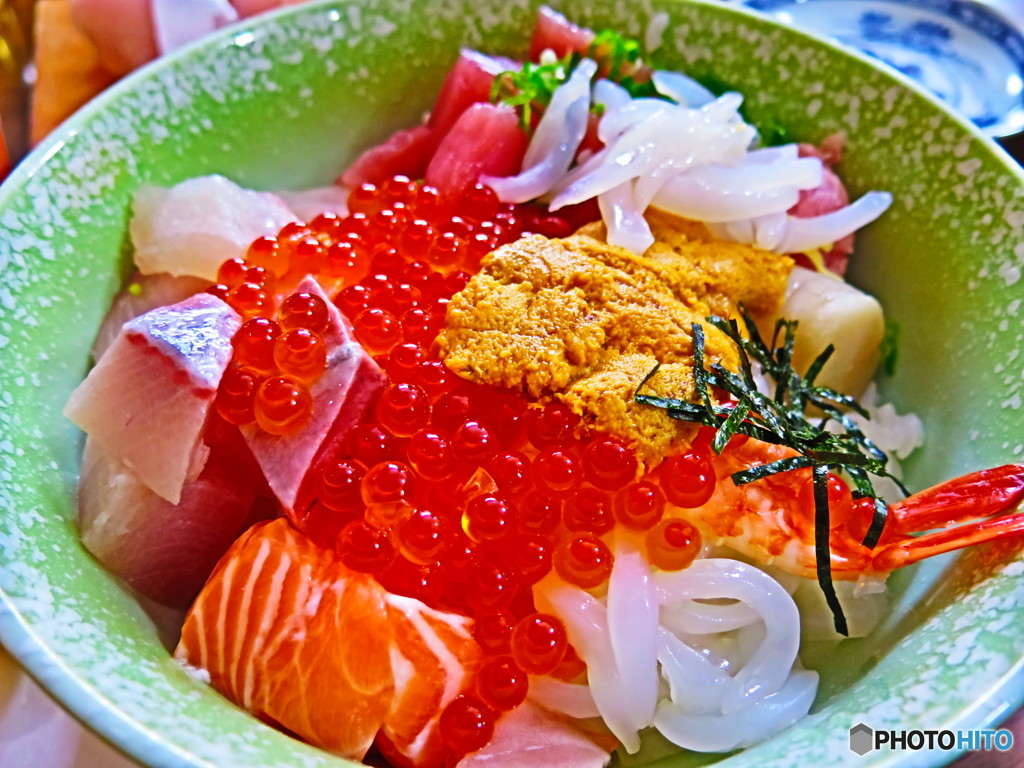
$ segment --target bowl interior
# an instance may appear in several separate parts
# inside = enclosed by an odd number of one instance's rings
[[[166,184],[213,171],[255,188],[282,189],[328,183],[361,148],[420,118],[461,46],[521,55],[538,3],[495,0],[355,0],[307,6],[243,25],[148,68],[108,92],[47,140],[0,189],[0,573],[0,637],[30,671],[82,719],[141,761],[157,766],[329,766],[342,762],[267,728],[188,676],[168,656],[150,622],[129,595],[89,558],[77,541],[73,519],[81,436],[60,414],[65,399],[86,372],[92,337],[129,264],[125,233],[132,193],[142,183]],[[925,421],[927,443],[907,466],[909,484],[917,489],[970,469],[1022,460],[1021,270],[1024,259],[1024,177],[990,142],[922,93],[860,57],[747,13],[719,5],[668,0],[624,3],[568,0],[554,4],[583,25],[614,28],[658,47],[654,61],[746,94],[747,115],[756,125],[784,127],[794,140],[818,141],[839,130],[848,136],[848,150],[840,171],[854,193],[887,188],[897,202],[861,239],[851,278],[881,299],[902,337],[897,374],[880,382],[885,396]],[[1021,701],[1024,634],[1005,631],[1024,620],[1019,546],[1004,544],[933,562],[893,577],[893,611],[872,638],[846,642],[822,661],[823,683],[814,714],[786,733],[727,760],[730,765],[805,765],[815,761],[873,763],[848,751],[847,730],[860,720],[876,728],[984,726]],[[655,740],[628,764],[698,765],[718,758],[663,755]],[[656,35],[661,13],[668,16],[664,34]]]

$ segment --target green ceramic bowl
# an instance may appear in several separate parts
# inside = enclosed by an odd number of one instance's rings
[[[267,728],[185,674],[171,659],[148,619],[124,590],[87,555],[76,538],[74,497],[82,435],[60,416],[64,400],[86,372],[92,337],[128,266],[125,234],[131,195],[143,183],[169,184],[198,174],[220,172],[246,185],[270,189],[325,184],[361,149],[423,114],[461,45],[521,55],[538,3],[524,0],[355,0],[304,7],[237,27],[131,76],[73,118],[21,165],[0,191],[0,639],[70,711],[146,765],[233,768],[341,765],[340,761]],[[662,11],[670,17],[658,50],[659,61],[746,93],[750,120],[785,126],[795,139],[817,141],[836,131],[847,132],[849,151],[841,169],[853,192],[888,188],[896,205],[861,238],[852,278],[879,297],[903,330],[898,373],[882,382],[886,396],[924,419],[928,444],[909,466],[909,483],[918,488],[973,468],[1022,460],[1024,176],[993,144],[914,87],[855,54],[722,5],[663,0],[570,0],[556,4],[581,24],[615,28],[644,40],[651,19]],[[894,578],[895,612],[870,639],[846,642],[823,666],[821,691],[813,715],[765,744],[728,758],[729,766],[884,765],[912,757],[919,765],[944,763],[951,754],[876,753],[861,759],[848,750],[848,729],[861,720],[874,728],[935,729],[992,725],[1024,700],[1024,565],[1016,545],[1008,543],[935,562]],[[658,765],[703,765],[707,756],[666,757]],[[651,762],[659,752],[653,747],[628,763]]]

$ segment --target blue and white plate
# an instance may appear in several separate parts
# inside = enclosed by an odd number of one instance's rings
[[[992,137],[1006,137],[1024,130],[1024,0],[1000,0],[984,4],[967,0],[746,0],[745,5],[762,11],[785,23],[840,41],[881,60],[915,80],[959,110]]]

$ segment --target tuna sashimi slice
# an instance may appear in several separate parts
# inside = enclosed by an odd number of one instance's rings
[[[331,458],[346,434],[362,416],[384,384],[385,376],[369,354],[352,336],[348,323],[329,299],[314,278],[306,277],[294,290],[313,293],[323,298],[328,307],[330,320],[323,337],[328,350],[328,368],[310,388],[313,404],[312,418],[305,428],[293,435],[278,436],[263,432],[254,424],[243,427],[242,431],[253,454],[263,471],[270,487],[290,518],[299,526],[318,491],[319,468]]]
[[[250,513],[258,485],[247,481],[227,455],[215,447],[200,476],[184,485],[179,503],[175,505],[158,496],[143,484],[125,464],[105,453],[92,438],[86,440],[79,490],[79,525],[84,545],[105,567],[141,593],[163,605],[185,608],[197,594],[217,562],[240,532]]]
[[[177,304],[153,310],[125,324],[116,339],[66,404],[64,414],[94,439],[105,452],[128,466],[147,487],[174,505],[180,501],[183,484],[201,470],[205,456],[200,437],[221,378],[232,356],[231,338],[240,326],[240,317],[227,304],[210,294],[199,294]]]
[[[481,749],[466,756],[457,764],[457,768],[533,768],[539,765],[549,765],[561,768],[603,768],[610,760],[612,752],[595,743],[595,737],[584,730],[579,724],[564,716],[553,713],[529,700],[499,718],[491,741]]]
[[[296,220],[296,216],[277,195],[244,189],[222,176],[212,175],[187,180],[169,189],[149,186],[141,188],[135,195],[130,231],[135,250],[135,263],[143,274],[165,272],[175,275],[190,275],[215,281],[218,267],[227,259],[244,256],[250,243],[260,236],[275,234],[287,223]]]
[[[219,563],[187,615],[175,658],[207,673],[212,685],[229,699],[265,720],[279,724],[308,742],[350,758],[362,758],[391,707],[393,679],[389,657],[391,638],[383,589],[371,576],[349,572],[335,557],[333,551],[318,547],[283,519],[255,526],[241,536]]]

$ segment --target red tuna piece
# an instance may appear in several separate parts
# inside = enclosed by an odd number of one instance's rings
[[[231,338],[240,326],[240,317],[227,304],[210,294],[199,294],[174,305],[153,310],[125,324],[116,339],[69,400],[63,412],[112,457],[124,463],[150,490],[175,505],[180,501],[183,484],[201,471],[207,453],[200,439],[218,384],[232,356]]]
[[[414,178],[421,178],[437,146],[439,137],[430,127],[420,125],[409,129],[399,130],[384,142],[363,152],[341,176],[339,180],[342,184],[353,189],[364,183],[379,184],[396,175],[404,175]]]
[[[329,324],[323,335],[328,351],[327,369],[310,388],[313,404],[311,421],[300,431],[289,435],[271,435],[252,424],[242,427],[242,432],[271,489],[287,514],[298,526],[318,492],[319,468],[337,453],[345,436],[361,417],[384,385],[385,376],[369,354],[353,337],[350,326],[313,277],[307,276],[296,288],[296,292],[309,292],[321,297],[329,310]]]
[[[848,205],[850,201],[849,194],[840,178],[832,169],[833,165],[841,160],[843,139],[839,134],[825,138],[820,148],[809,144],[799,144],[799,153],[801,157],[815,157],[823,161],[823,173],[821,185],[813,189],[801,191],[798,202],[788,211],[791,215],[801,218],[811,218],[824,215],[840,209]],[[823,254],[824,265],[834,273],[841,275],[845,273],[848,257],[853,251],[854,235],[852,234],[837,241],[830,250]]]
[[[519,68],[520,64],[509,59],[492,57],[464,48],[446,77],[440,93],[426,124],[397,131],[381,144],[364,151],[340,177],[340,181],[350,189],[365,183],[379,184],[398,174],[418,179],[423,176],[439,144],[461,115],[473,104],[489,101],[490,93],[495,77],[502,72]]]
[[[529,51],[530,61],[538,62],[542,53],[546,50],[552,50],[559,59],[571,53],[575,52],[586,54],[595,36],[592,31],[573,24],[563,15],[547,7],[542,7],[539,12]]]
[[[425,181],[443,193],[457,195],[478,181],[484,175],[503,177],[517,173],[520,169],[528,141],[525,133],[519,128],[516,110],[512,106],[478,103],[471,106],[462,114],[440,144],[426,171]]]
[[[429,116],[427,125],[436,131],[439,139],[446,135],[462,114],[472,105],[478,103],[488,103],[495,77],[503,72],[520,69],[521,65],[513,60],[488,56],[470,49],[462,49],[458,59],[447,75],[435,105]]]

